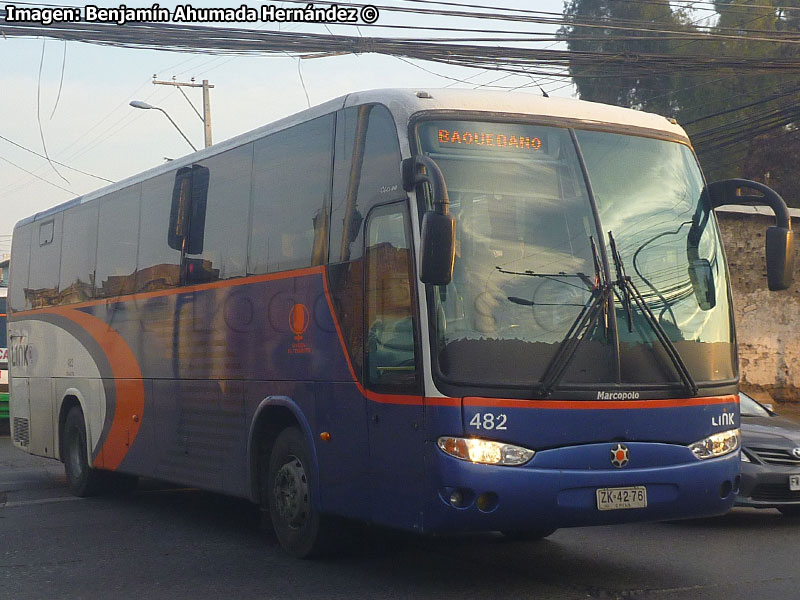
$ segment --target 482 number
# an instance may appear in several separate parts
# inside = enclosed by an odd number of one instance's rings
[[[479,430],[507,430],[507,414],[481,413],[476,413],[469,422],[469,425]]]

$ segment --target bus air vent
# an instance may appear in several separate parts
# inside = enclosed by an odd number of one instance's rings
[[[30,441],[29,423],[28,419],[14,417],[13,422],[13,441],[23,446],[28,446]]]

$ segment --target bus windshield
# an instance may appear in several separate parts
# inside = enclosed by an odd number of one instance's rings
[[[592,323],[559,382],[561,388],[622,384],[679,386],[682,380],[655,330],[665,333],[696,382],[726,381],[735,377],[734,352],[726,273],[716,223],[702,196],[703,180],[691,150],[681,143],[621,134],[569,129],[525,124],[449,120],[420,122],[416,127],[421,149],[438,163],[444,173],[457,226],[456,260],[451,284],[434,289],[430,314],[436,324],[434,357],[439,375],[449,382],[472,386],[535,389],[548,375],[548,367],[603,281],[617,282],[621,275],[629,277],[641,303],[623,285],[613,286],[614,310],[605,309]],[[610,238],[616,240],[616,260],[610,248]]]

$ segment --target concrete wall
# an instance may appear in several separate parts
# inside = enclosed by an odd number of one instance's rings
[[[800,339],[797,334],[800,323],[800,258],[795,258],[794,284],[787,291],[771,292],[767,288],[765,257],[765,228],[775,224],[775,219],[768,210],[742,209],[723,209],[716,210],[724,242],[731,278],[734,310],[739,346],[741,389],[755,394],[760,399],[765,399],[764,391],[780,402],[800,402]],[[800,211],[792,210],[793,229],[797,232],[800,227]],[[800,245],[800,235],[797,235],[796,246]]]

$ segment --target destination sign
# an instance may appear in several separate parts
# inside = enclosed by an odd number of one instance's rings
[[[538,137],[492,132],[486,132],[439,128],[438,133],[438,139],[440,146],[462,146],[475,147],[479,146],[521,150],[540,151],[544,148],[542,140]]]

